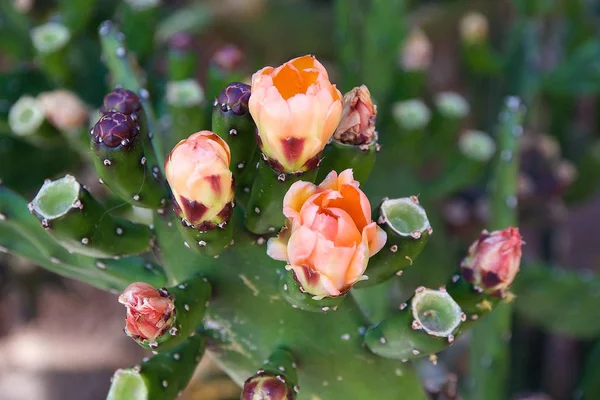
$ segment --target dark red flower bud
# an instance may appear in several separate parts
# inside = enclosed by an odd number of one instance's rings
[[[218,105],[225,112],[230,110],[237,115],[244,115],[249,112],[248,103],[251,92],[251,86],[240,82],[232,82],[222,90],[217,99]]]
[[[129,115],[140,111],[142,107],[139,97],[133,92],[129,90],[121,88],[118,88],[109,93],[104,97],[103,104],[100,111],[103,115],[110,112],[118,112]]]
[[[118,112],[111,112],[102,116],[94,126],[91,133],[96,143],[102,143],[110,148],[115,148],[121,145],[126,146],[130,144],[140,131],[138,124],[128,115]]]

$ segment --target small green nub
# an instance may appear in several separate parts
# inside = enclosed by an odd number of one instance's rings
[[[397,123],[404,129],[409,131],[423,129],[429,122],[431,118],[431,111],[421,99],[411,99],[396,103],[393,107],[392,114]]]
[[[466,156],[477,161],[486,162],[490,160],[496,151],[496,146],[494,141],[487,133],[476,130],[468,130],[459,137],[458,146],[461,153]]]
[[[80,185],[74,177],[70,175],[69,175],[55,181],[46,181],[32,202],[33,209],[40,215],[45,218],[50,220],[58,218],[66,214],[73,206],[79,196]]]
[[[423,288],[418,288],[412,300],[411,308],[413,316],[417,324],[430,335],[441,337],[450,337],[465,317],[460,307],[445,290],[434,290]]]
[[[439,112],[446,118],[459,119],[466,117],[470,111],[470,106],[466,99],[458,93],[454,92],[441,92],[436,95],[434,102]]]
[[[166,92],[166,100],[169,105],[179,107],[190,107],[202,105],[205,97],[203,88],[200,85],[195,79],[185,79],[187,80],[171,81],[167,83]]]
[[[420,206],[416,196],[406,197],[407,198],[389,199],[385,200],[381,205],[381,218],[388,227],[392,229],[394,233],[400,236],[410,236],[417,239],[426,231],[432,230],[424,208]]]
[[[67,27],[57,22],[51,22],[38,26],[32,29],[30,33],[33,44],[36,49],[39,53],[51,53],[62,49],[69,41],[71,37],[71,33]]]
[[[35,134],[42,125],[45,118],[44,111],[40,103],[33,96],[24,95],[15,103],[14,103],[9,112],[9,126],[14,133],[19,136],[27,136]]]

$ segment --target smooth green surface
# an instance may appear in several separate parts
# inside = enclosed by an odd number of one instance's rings
[[[124,369],[118,369],[115,373],[112,378],[111,386],[106,400],[119,400],[123,399],[134,400],[148,400],[148,389],[146,386],[144,379],[139,373],[132,370]]]

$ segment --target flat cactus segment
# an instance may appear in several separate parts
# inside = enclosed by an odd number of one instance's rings
[[[380,206],[375,212],[374,219],[387,232],[387,241],[383,249],[372,258],[365,273],[370,279],[357,283],[356,288],[373,286],[383,282],[402,272],[406,268],[410,267],[424,248],[433,231],[424,208],[420,205],[417,196],[384,200]]]
[[[195,369],[196,364],[200,361],[205,349],[205,341],[201,333],[195,333],[187,338],[183,343],[167,352],[161,353],[149,359],[145,359],[141,364],[128,369],[120,369],[115,372],[107,400],[168,400],[175,399],[178,395],[187,385]]]
[[[143,281],[158,287],[164,286],[166,281],[165,275],[161,267],[140,257],[126,257],[118,259],[106,259],[86,256],[69,252],[59,244],[40,226],[39,222],[28,210],[26,200],[0,184],[0,250],[31,259],[43,267],[62,276],[80,280],[98,288],[118,293],[135,281]]]
[[[381,357],[405,360],[418,358],[439,352],[452,344],[460,324],[465,320],[465,316],[460,307],[445,290],[432,290],[421,287],[416,290],[415,294],[407,303],[400,306],[400,311],[396,312],[377,325],[369,329],[365,336],[365,342],[369,349]]]
[[[515,303],[515,311],[526,319],[548,331],[581,339],[596,339],[600,333],[600,320],[594,317],[600,308],[600,278],[585,271],[576,271],[542,265],[528,265],[522,269],[514,283],[513,290],[518,299]]]
[[[29,209],[38,219],[51,236],[69,251],[93,257],[104,258],[137,254],[145,252],[150,248],[153,238],[151,230],[146,226],[113,216],[71,175],[66,176],[54,181],[46,181],[30,204]]]
[[[320,166],[319,175],[316,181],[321,182],[330,171],[334,170],[339,173],[345,169],[352,168],[355,179],[362,184],[366,182],[375,164],[376,158],[376,154],[380,145],[376,142],[359,146],[349,144],[345,144],[335,140],[333,140],[325,146],[323,153],[323,160]]]

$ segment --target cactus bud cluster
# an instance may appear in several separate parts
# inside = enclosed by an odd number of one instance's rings
[[[128,115],[118,112],[110,112],[102,116],[95,125],[92,130],[92,137],[96,143],[104,143],[104,145],[110,148],[115,148],[121,146],[119,145],[128,146],[139,135],[140,129],[138,124]]]

